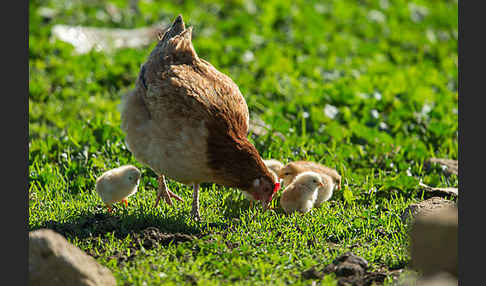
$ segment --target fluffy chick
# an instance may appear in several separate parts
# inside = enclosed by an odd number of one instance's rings
[[[296,162],[291,162],[286,165],[278,171],[278,175],[280,179],[283,179],[283,183],[286,187],[291,183],[296,176],[301,173],[307,171],[311,171],[316,172],[320,174],[329,176],[333,179],[335,188],[336,186],[338,190],[341,188],[341,177],[336,170],[318,163],[309,161],[294,161]]]
[[[266,159],[268,160],[263,160],[264,163],[271,173],[278,179],[278,173],[280,169],[284,167],[283,163],[280,162],[280,161],[273,159]]]
[[[111,208],[114,203],[120,202],[124,202],[127,207],[128,205],[127,198],[137,192],[137,189],[141,175],[139,169],[131,165],[125,165],[106,172],[96,180],[96,191],[108,208],[109,212],[111,212]]]
[[[323,184],[323,185],[318,188],[317,196],[316,200],[314,204],[314,207],[318,207],[325,201],[329,200],[332,196],[335,185],[334,180],[329,176],[324,174],[320,174]]]
[[[289,214],[298,211],[302,213],[306,213],[313,207],[315,202],[317,198],[317,189],[325,184],[322,181],[321,175],[317,173],[308,171],[310,172],[304,172],[298,175],[292,183],[286,187],[282,194],[280,198],[280,203],[285,212],[285,213]]]
[[[325,185],[319,188],[318,192],[318,196],[315,203],[315,207],[321,206],[322,202],[326,201],[330,199],[333,193],[334,188],[341,189],[341,177],[336,170],[320,164],[314,162],[308,161],[297,161],[295,162],[291,162],[289,163],[279,170],[278,175],[280,179],[283,179],[283,184],[287,186],[301,173],[308,171],[312,171],[320,174]]]

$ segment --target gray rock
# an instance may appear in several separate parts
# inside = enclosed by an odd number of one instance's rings
[[[410,240],[411,267],[421,275],[426,276],[434,275],[441,272],[447,272],[457,277],[458,257],[458,212],[456,207],[446,207],[437,209],[432,212],[417,216],[412,226],[410,234]]]
[[[401,219],[403,223],[407,223],[409,220],[414,218],[420,215],[426,215],[432,213],[437,210],[444,207],[451,207],[456,206],[455,202],[438,197],[433,197],[421,202],[409,205],[403,212],[401,215]]]
[[[101,285],[105,286],[116,285],[116,281],[109,269],[97,263],[97,261],[75,246],[71,244],[61,235],[49,229],[43,229],[29,232],[29,285],[50,285],[54,286],[59,285],[65,286],[70,285],[77,285],[90,286]]]

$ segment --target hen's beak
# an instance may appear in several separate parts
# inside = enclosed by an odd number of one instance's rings
[[[319,186],[324,187],[324,185],[321,181],[319,184]]]

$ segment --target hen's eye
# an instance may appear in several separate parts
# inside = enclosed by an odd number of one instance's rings
[[[287,172],[283,175],[289,175],[291,173]]]
[[[130,180],[132,180],[132,177],[130,176],[127,178]]]

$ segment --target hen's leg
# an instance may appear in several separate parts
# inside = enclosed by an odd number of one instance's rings
[[[198,221],[200,220],[199,207],[199,184],[193,184],[193,198],[191,214],[194,220]]]
[[[170,205],[173,205],[171,198],[172,197],[180,201],[184,200],[171,191],[169,189],[166,184],[164,175],[160,175],[158,178],[158,189],[157,198],[154,207],[157,207],[161,197],[163,196],[165,201]]]

